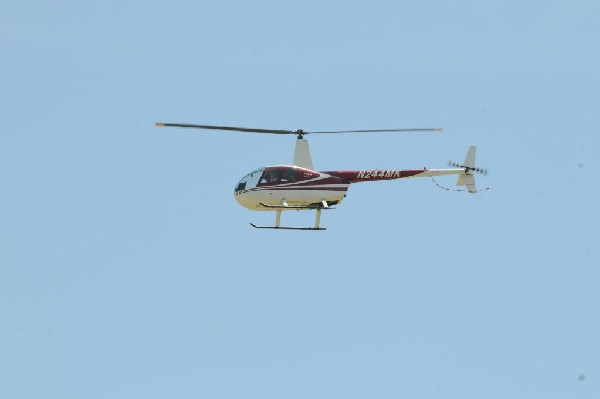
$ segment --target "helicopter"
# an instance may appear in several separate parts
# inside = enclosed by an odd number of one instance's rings
[[[318,131],[263,129],[223,126],[156,122],[156,126],[189,128],[267,134],[297,135],[292,165],[277,165],[261,167],[245,175],[234,188],[235,199],[242,206],[253,211],[272,211],[276,213],[274,226],[260,226],[250,222],[251,227],[260,229],[311,230],[326,230],[321,224],[321,211],[335,209],[333,206],[340,204],[346,196],[349,186],[354,183],[409,178],[458,175],[457,186],[465,186],[467,190],[456,190],[440,187],[452,191],[466,191],[472,194],[478,194],[474,173],[488,174],[485,169],[475,167],[476,146],[470,146],[462,164],[449,162],[450,169],[421,169],[405,170],[399,169],[377,170],[360,170],[318,171],[314,170],[308,142],[303,136],[310,134],[372,133],[381,132],[441,132],[442,128],[377,129],[371,130]],[[315,222],[313,227],[294,227],[281,225],[282,211],[315,210]]]

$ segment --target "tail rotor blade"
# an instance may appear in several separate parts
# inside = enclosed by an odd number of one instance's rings
[[[488,170],[484,168],[477,167],[473,168],[474,167],[468,167],[452,161],[449,161],[448,164],[450,167],[467,169],[465,170],[476,172],[483,175],[483,176],[487,176],[488,172]]]

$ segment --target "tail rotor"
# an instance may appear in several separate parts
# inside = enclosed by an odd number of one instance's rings
[[[466,170],[464,171],[471,172],[475,172],[480,174],[484,176],[487,176],[488,172],[488,170],[483,168],[466,166],[458,163],[457,162],[449,161],[448,166],[456,168],[462,168]]]
[[[465,158],[462,164],[459,164],[451,162],[452,166],[459,168],[464,169],[463,173],[459,174],[458,180],[456,184],[458,186],[465,186],[467,191],[475,195],[478,191],[476,186],[474,173],[478,173],[483,175],[487,175],[487,170],[482,168],[478,168],[475,166],[476,150],[476,146],[470,146]]]

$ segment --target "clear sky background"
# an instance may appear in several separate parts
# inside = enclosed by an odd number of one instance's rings
[[[598,245],[599,205],[600,5],[599,1],[295,1],[30,1],[2,0],[0,10],[0,398],[600,398],[600,257]],[[275,214],[249,211],[235,203],[232,190],[239,179],[258,166],[291,163],[295,138],[153,127],[156,121],[287,129],[326,130],[443,126],[444,133],[308,136],[316,170],[445,167],[448,160],[462,161],[469,145],[478,145],[478,164],[491,170],[478,186],[492,188],[478,197],[441,190],[426,178],[354,185],[336,210],[323,213],[324,232],[253,230],[248,223],[273,224]],[[287,225],[312,225],[313,213],[293,212],[282,217]],[[456,178],[439,179],[451,187]]]

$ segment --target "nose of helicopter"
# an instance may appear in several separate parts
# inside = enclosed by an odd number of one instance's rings
[[[236,191],[234,195],[236,200],[238,204],[248,209],[253,210],[263,210],[261,204],[260,206],[260,201],[258,201],[253,197],[252,193],[245,191]]]
[[[241,179],[235,187],[234,194],[237,202],[242,206],[249,209],[254,210],[262,208],[259,201],[255,198],[258,194],[251,190],[257,186],[265,168],[260,168],[248,174]]]

